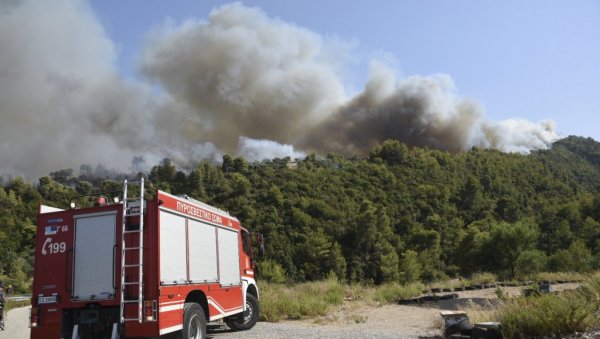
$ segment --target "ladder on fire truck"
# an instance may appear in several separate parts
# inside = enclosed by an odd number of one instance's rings
[[[142,177],[140,181],[134,181],[129,183],[125,180],[123,186],[123,200],[121,248],[121,282],[120,286],[121,290],[120,307],[120,322],[135,321],[141,323],[143,318],[143,251],[144,211],[145,207],[144,194],[144,180]],[[126,305],[133,305],[137,306],[137,317],[125,318],[125,309]],[[128,185],[139,185],[139,197],[128,197]],[[139,217],[139,227],[135,228],[128,228],[127,221],[129,217]],[[128,289],[137,287],[137,298],[129,297]],[[137,260],[133,260],[129,258],[136,258],[137,253]],[[129,272],[129,278],[125,275]]]

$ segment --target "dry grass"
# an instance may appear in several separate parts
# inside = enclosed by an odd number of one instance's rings
[[[465,287],[473,285],[490,284],[497,282],[497,276],[491,273],[484,272],[480,273],[473,274],[470,278],[466,279],[461,278],[457,279],[453,279],[444,281],[436,281],[431,283],[427,285],[428,289],[440,288],[441,289],[452,289]]]
[[[334,279],[329,280],[292,285],[265,283],[261,286],[261,316],[262,320],[274,322],[284,319],[295,319],[312,318],[326,315],[332,307],[343,303],[344,297],[344,287],[341,283]]]
[[[329,279],[324,281],[303,283],[292,285],[263,283],[261,287],[261,316],[262,320],[274,322],[287,319],[302,319],[324,317],[332,313],[344,303],[353,304],[357,307],[364,305],[376,306],[384,304],[395,303],[401,299],[414,297],[420,295],[424,285],[420,283],[405,285],[395,283],[376,286],[352,285],[345,285],[334,279]],[[354,322],[363,322],[367,319],[353,319]]]
[[[580,273],[572,272],[540,272],[524,278],[523,280],[542,281],[583,281],[588,277],[585,275]]]
[[[496,306],[483,306],[479,304],[469,301],[466,305],[460,308],[460,310],[465,311],[468,315],[472,324],[482,322],[495,321],[495,314],[500,306],[502,304],[496,304]]]
[[[18,308],[32,305],[30,300],[20,301],[15,301],[7,300],[5,303],[5,310],[3,311],[7,312],[10,310],[14,308]]]

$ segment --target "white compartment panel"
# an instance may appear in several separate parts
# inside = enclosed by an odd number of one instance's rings
[[[187,279],[186,240],[186,222],[185,218],[168,212],[160,211],[160,280],[165,284],[170,284],[185,283]]]
[[[217,264],[216,227],[193,220],[188,220],[189,255],[189,261],[190,279],[194,282],[216,282],[218,279]]]
[[[75,234],[74,257],[73,286],[73,298],[77,300],[105,299],[114,297],[115,292],[114,287],[114,256],[116,216],[116,211],[109,214],[101,214],[85,215],[75,216]]]
[[[240,272],[238,237],[238,233],[233,230],[218,228],[218,239],[219,261],[219,275],[221,286],[241,285]]]

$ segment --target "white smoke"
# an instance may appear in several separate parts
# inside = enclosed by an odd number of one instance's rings
[[[518,119],[495,122],[486,120],[483,108],[472,100],[459,96],[451,78],[447,75],[417,76],[401,79],[383,64],[374,61],[368,83],[362,92],[351,98],[346,93],[339,73],[348,57],[348,48],[338,40],[330,40],[308,30],[269,17],[260,10],[235,3],[214,9],[206,21],[170,22],[149,33],[139,59],[139,71],[149,83],[125,81],[115,66],[117,55],[114,45],[86,3],[78,0],[0,2],[0,174],[17,173],[34,177],[67,167],[76,168],[82,163],[126,170],[134,156],[142,156],[150,165],[166,157],[178,164],[196,163],[205,158],[218,160],[224,152],[247,156],[251,160],[288,156],[296,158],[305,154],[300,150],[364,155],[369,148],[391,137],[410,144],[455,151],[466,150],[473,146],[519,152],[545,147],[558,138],[553,123],[534,123]],[[157,84],[162,90],[151,90]]]
[[[556,132],[556,127],[554,122],[549,120],[545,120],[538,123],[534,123],[521,119],[508,119],[497,123],[489,122],[484,123],[482,127],[486,137],[476,145],[482,148],[492,148],[501,150],[507,152],[513,152],[526,153],[533,149],[545,149],[550,146],[551,142],[558,140],[559,136]]]
[[[257,140],[244,137],[240,137],[238,149],[237,153],[250,161],[261,161],[266,159],[281,158],[288,157],[292,159],[303,158],[307,156],[304,152],[296,151],[292,145],[282,144],[269,140]]]

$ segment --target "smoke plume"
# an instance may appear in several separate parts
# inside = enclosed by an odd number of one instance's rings
[[[258,139],[268,139],[283,143],[295,143],[329,113],[335,110],[344,100],[343,86],[334,71],[335,67],[325,58],[322,38],[315,33],[278,21],[269,19],[262,11],[235,4],[222,7],[212,12],[207,22],[187,22],[178,27],[168,26],[151,34],[140,60],[140,71],[149,79],[163,86],[173,97],[190,105],[199,117],[201,126],[211,126],[206,131],[206,138],[228,152],[233,152],[240,136]]]
[[[238,153],[249,161],[261,161],[266,159],[281,158],[288,157],[292,159],[304,158],[307,155],[303,152],[295,151],[293,145],[283,145],[270,140],[257,140],[244,137],[240,137],[238,149]]]
[[[323,123],[309,134],[305,144],[315,149],[347,153],[364,153],[370,148],[386,139],[397,139],[411,145],[424,146],[454,152],[468,150],[474,146],[482,148],[492,148],[508,152],[526,152],[532,149],[546,148],[558,137],[553,122],[544,121],[537,124],[521,119],[514,119],[498,122],[487,121],[484,117],[484,110],[477,102],[458,96],[453,80],[447,75],[436,75],[428,77],[417,76],[396,80],[393,70],[378,62],[372,62],[369,81],[362,92],[343,105]]]
[[[387,139],[398,139],[412,145],[425,146],[456,152],[469,149],[473,146],[511,151],[523,151],[546,147],[558,137],[552,124],[544,122],[538,124],[516,119],[495,123],[486,120],[483,108],[472,100],[459,97],[450,75],[418,76],[398,80],[393,71],[380,62],[372,62],[370,78],[363,91],[350,99],[345,92],[341,79],[335,71],[341,67],[336,60],[344,60],[343,49],[329,48],[330,42],[310,31],[267,17],[262,11],[234,4],[215,9],[206,21],[189,21],[179,26],[169,25],[151,34],[141,59],[141,71],[149,79],[161,85],[174,97],[192,106],[203,123],[212,126],[206,136],[218,146],[230,152],[240,136],[271,140],[318,152],[336,151],[346,154],[363,154],[371,147]]]
[[[342,75],[350,48],[339,42],[286,22],[270,18],[260,10],[235,3],[214,9],[205,20],[187,21],[180,24],[169,22],[148,33],[137,63],[142,80],[125,80],[115,65],[118,56],[114,45],[87,4],[78,0],[24,1],[0,2],[0,175],[21,174],[34,177],[67,167],[76,168],[81,164],[103,164],[108,167],[125,170],[130,167],[132,158],[142,156],[149,165],[167,157],[179,165],[199,162],[203,159],[219,160],[224,152],[246,156],[250,160],[287,156],[302,157],[304,151],[364,154],[372,146],[390,137],[414,145],[433,147],[454,152],[468,149],[474,146],[521,152],[546,147],[559,136],[551,122],[534,123],[519,119],[494,122],[486,119],[483,108],[474,101],[460,96],[449,75],[418,76],[400,78],[382,63],[373,61],[368,81],[361,93],[351,96],[345,90]]]
[[[126,82],[115,67],[116,55],[115,47],[87,5],[79,1],[57,0],[53,1],[17,1],[0,3],[0,114],[2,118],[0,126],[0,175],[24,175],[34,177],[67,167],[76,168],[81,164],[101,164],[121,170],[127,170],[134,156],[143,154],[150,164],[155,163],[164,157],[187,160],[189,156],[214,158],[220,152],[210,144],[193,142],[195,132],[187,128],[198,120],[196,115],[189,111],[187,104],[175,102],[170,97],[153,94],[149,85]]]

